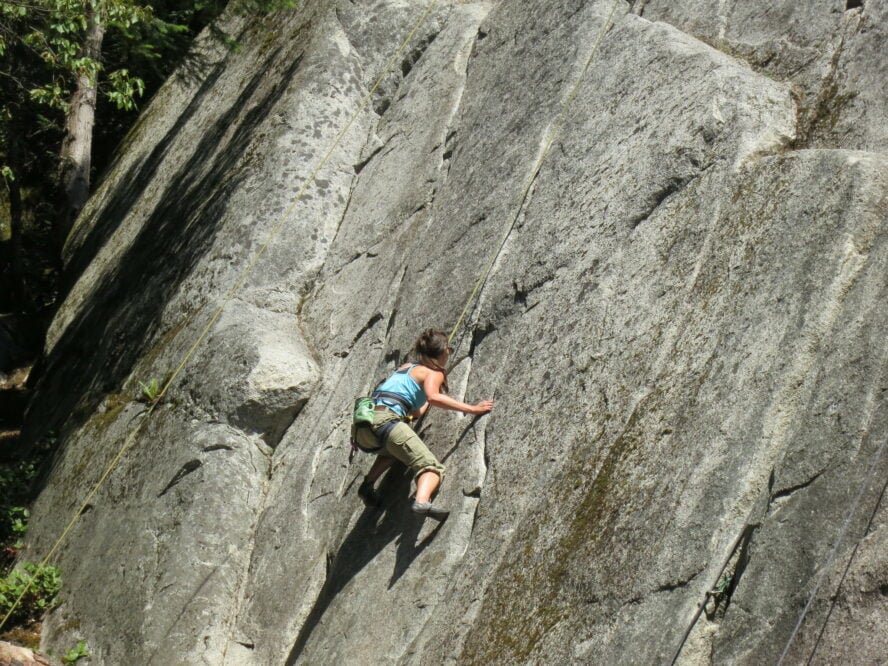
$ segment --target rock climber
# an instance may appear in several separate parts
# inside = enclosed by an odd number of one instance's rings
[[[490,400],[483,400],[473,405],[461,402],[447,395],[447,372],[445,368],[452,352],[446,333],[429,328],[419,336],[414,348],[414,355],[417,361],[402,366],[377,387],[372,396],[375,403],[372,430],[377,448],[361,447],[365,451],[375,453],[377,457],[358,490],[358,494],[367,506],[379,506],[380,498],[374,486],[379,477],[397,460],[401,461],[413,472],[416,485],[416,494],[411,508],[414,513],[443,521],[449,515],[448,511],[432,505],[432,497],[439,488],[445,468],[406,422],[413,418],[420,418],[431,405],[478,416],[490,412],[495,404]]]

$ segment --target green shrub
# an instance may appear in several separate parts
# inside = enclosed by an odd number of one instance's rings
[[[28,523],[30,516],[29,510],[25,507],[14,506],[7,509],[8,530],[13,542],[10,546],[16,549],[21,549],[23,546],[23,538],[28,529]]]
[[[0,464],[0,571],[4,571],[14,559],[18,550],[22,548],[24,536],[28,528],[29,512],[27,505],[33,500],[33,490],[32,486],[42,460],[46,451],[42,448],[27,459]]]
[[[7,623],[23,624],[35,621],[41,618],[43,614],[55,605],[57,596],[62,584],[60,571],[56,567],[25,562],[0,579],[0,617],[6,617],[21,595],[21,600],[15,608]]]
[[[71,664],[75,663],[80,659],[89,657],[89,654],[86,648],[86,641],[84,640],[78,642],[77,646],[67,651],[61,660],[63,664]]]
[[[26,498],[31,496],[31,486],[38,472],[39,460],[29,459],[10,463],[0,464],[0,504],[8,507],[27,502]]]

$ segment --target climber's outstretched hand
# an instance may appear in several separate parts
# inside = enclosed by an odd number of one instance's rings
[[[494,402],[491,400],[482,400],[472,406],[472,411],[468,413],[476,415],[480,415],[488,413],[492,410],[494,406]]]

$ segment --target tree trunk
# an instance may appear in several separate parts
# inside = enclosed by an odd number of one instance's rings
[[[56,227],[56,234],[59,244],[63,245],[79,213],[89,196],[92,141],[96,107],[98,75],[81,74],[77,79],[77,86],[72,98],[66,122],[66,134],[61,148],[59,173],[64,199],[64,206]],[[98,61],[100,57],[105,28],[101,15],[92,7],[88,12],[88,26],[82,56]]]
[[[10,283],[11,300],[2,304],[14,311],[23,312],[29,310],[32,304],[30,300],[25,278],[24,264],[23,229],[23,211],[19,179],[23,171],[21,167],[21,148],[19,144],[19,132],[14,128],[7,143],[7,160],[16,178],[6,181],[8,194],[10,221],[10,239],[4,243],[3,260],[8,263],[8,271],[7,276]]]
[[[10,214],[11,236],[10,240],[13,287],[20,310],[26,310],[31,305],[25,282],[23,263],[23,255],[24,251],[23,242],[22,207],[20,188],[17,181],[12,181],[9,185]]]

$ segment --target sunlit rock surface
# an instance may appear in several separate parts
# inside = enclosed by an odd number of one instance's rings
[[[79,277],[53,324],[26,430],[33,442],[54,443],[58,451],[33,514],[30,553],[41,557],[83,507],[56,557],[65,581],[63,602],[47,619],[43,641],[56,652],[87,639],[93,663],[196,664],[464,663],[740,664],[877,662],[888,654],[886,510],[880,503],[888,471],[886,390],[888,161],[885,2],[642,1],[438,2],[401,53],[396,51],[428,5],[397,0],[309,0],[292,10],[259,19],[231,18],[204,35],[192,58],[149,104],[67,241],[67,263]],[[497,256],[458,333],[450,386],[461,400],[495,399],[494,413],[477,419],[446,412],[425,419],[422,435],[449,469],[437,501],[453,511],[443,526],[409,513],[410,477],[396,468],[383,480],[384,510],[365,510],[354,491],[371,458],[348,459],[348,408],[405,357],[420,329],[454,327],[482,271]],[[176,378],[154,409],[143,387]]]

